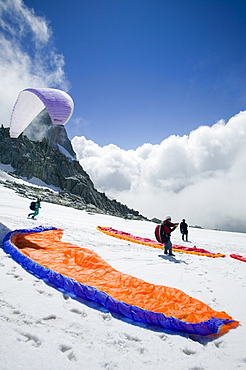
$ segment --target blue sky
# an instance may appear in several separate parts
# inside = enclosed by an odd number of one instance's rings
[[[102,146],[113,143],[124,149],[134,149],[145,143],[157,144],[172,134],[181,136],[202,125],[212,125],[220,119],[227,120],[246,107],[246,2],[238,0],[77,0],[62,0],[24,0],[25,5],[34,9],[35,14],[46,18],[53,33],[52,40],[57,52],[64,55],[64,71],[70,84],[69,93],[74,98],[75,108],[73,117],[66,127],[70,138],[83,135]]]
[[[8,128],[13,107],[20,91],[30,87],[52,87],[67,91],[74,99],[75,111],[66,128],[79,162],[92,180],[97,190],[150,218],[171,215],[175,222],[186,218],[188,223],[205,227],[246,232],[246,199],[245,195],[246,175],[246,0],[70,0],[0,0],[0,123]]]

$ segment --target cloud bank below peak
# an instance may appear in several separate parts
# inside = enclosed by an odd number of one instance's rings
[[[171,214],[175,221],[180,221],[183,217],[192,225],[200,225],[207,228],[219,228],[224,230],[246,232],[246,199],[244,194],[246,186],[246,110],[231,118],[227,123],[222,120],[212,126],[202,126],[191,132],[189,136],[171,136],[164,140],[158,146],[147,143],[134,150],[124,150],[113,144],[102,147],[84,137],[76,137],[71,141],[80,163],[92,179],[97,189],[137,210],[149,218],[155,217],[162,218],[166,214]]]

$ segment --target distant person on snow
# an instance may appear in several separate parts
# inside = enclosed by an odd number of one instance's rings
[[[34,211],[34,212],[28,214],[28,219],[30,216],[33,220],[39,213],[39,209],[41,208],[40,202],[41,204],[41,199],[38,198],[36,202],[31,202],[30,207],[30,209]]]
[[[180,231],[182,235],[182,239],[184,242],[184,236],[186,237],[186,241],[188,241],[188,226],[186,222],[185,223],[185,219],[184,218],[180,224]]]
[[[171,237],[171,233],[176,229],[179,224],[180,223],[172,223],[171,220],[171,216],[166,216],[164,221],[162,223],[160,231],[161,237],[161,239],[164,245],[164,254],[168,254],[171,256],[175,256],[172,252],[172,244],[170,239]]]

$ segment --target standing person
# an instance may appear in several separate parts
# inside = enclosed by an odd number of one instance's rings
[[[185,223],[185,219],[184,218],[180,224],[180,231],[182,235],[182,239],[184,242],[184,236],[186,237],[186,241],[188,241],[188,226],[186,222]]]
[[[36,215],[37,216],[39,213],[39,208],[41,208],[40,202],[41,204],[41,200],[39,197],[36,202],[31,202],[30,209],[34,211],[34,212],[28,214],[28,219],[31,215],[32,217],[30,218],[34,219]]]
[[[175,256],[174,255],[172,252],[172,244],[170,239],[171,237],[171,233],[176,229],[179,224],[180,223],[172,223],[171,220],[171,216],[166,216],[165,220],[162,223],[160,231],[161,237],[161,239],[164,245],[164,252],[165,254],[169,254],[171,256]]]

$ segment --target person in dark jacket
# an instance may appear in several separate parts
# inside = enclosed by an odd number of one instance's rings
[[[180,224],[180,231],[182,235],[182,239],[184,242],[184,237],[186,237],[186,241],[188,241],[188,226],[185,219],[184,218]]]
[[[171,216],[166,216],[165,220],[162,223],[161,229],[160,232],[162,241],[164,245],[164,253],[173,256],[175,255],[172,252],[172,244],[170,239],[171,237],[171,233],[176,229],[179,224],[180,223],[172,223],[171,220]]]
[[[39,213],[39,209],[41,208],[40,202],[41,204],[41,200],[39,197],[35,203],[35,205],[34,212],[28,214],[28,219],[30,216],[33,220]]]

